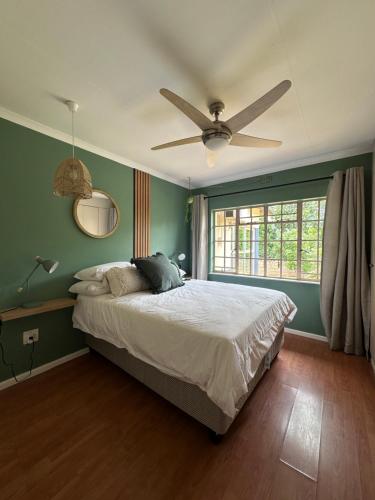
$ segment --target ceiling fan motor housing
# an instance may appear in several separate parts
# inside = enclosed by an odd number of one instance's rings
[[[224,125],[220,122],[216,121],[218,122],[214,122],[218,127],[206,130],[203,132],[202,137],[203,142],[208,149],[215,151],[221,149],[227,145],[231,141],[232,135],[231,131]]]

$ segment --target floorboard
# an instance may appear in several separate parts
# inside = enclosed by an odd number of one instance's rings
[[[329,351],[327,344],[287,334],[283,349],[254,392],[220,445],[212,445],[205,428],[98,355],[92,354],[73,360],[0,393],[0,500],[144,500],[366,500],[375,498],[375,384],[371,368],[365,359]]]

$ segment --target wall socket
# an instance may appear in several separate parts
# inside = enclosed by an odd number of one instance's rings
[[[39,329],[37,328],[35,329],[34,329],[26,331],[23,332],[23,345],[31,344],[39,341]]]

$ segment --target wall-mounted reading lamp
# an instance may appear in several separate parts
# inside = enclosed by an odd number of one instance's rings
[[[60,262],[48,259],[44,259],[39,256],[35,256],[35,260],[37,263],[30,273],[26,278],[22,284],[17,290],[18,293],[22,293],[24,291],[28,292],[29,288],[29,282],[32,276],[41,264],[45,271],[51,274],[55,271]],[[21,305],[21,307],[28,308],[38,307],[44,303],[42,302],[26,302]]]

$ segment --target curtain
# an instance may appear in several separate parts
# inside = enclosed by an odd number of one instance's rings
[[[321,295],[320,302],[322,321],[332,350],[342,350],[347,353],[361,355],[369,353],[370,303],[370,295],[369,276],[365,244],[365,210],[364,187],[364,171],[362,167],[348,169],[345,173],[341,171],[335,173],[328,189],[323,240],[323,251],[321,277]]]
[[[208,272],[208,200],[202,195],[194,196],[192,215],[192,278],[203,280],[207,280]]]

